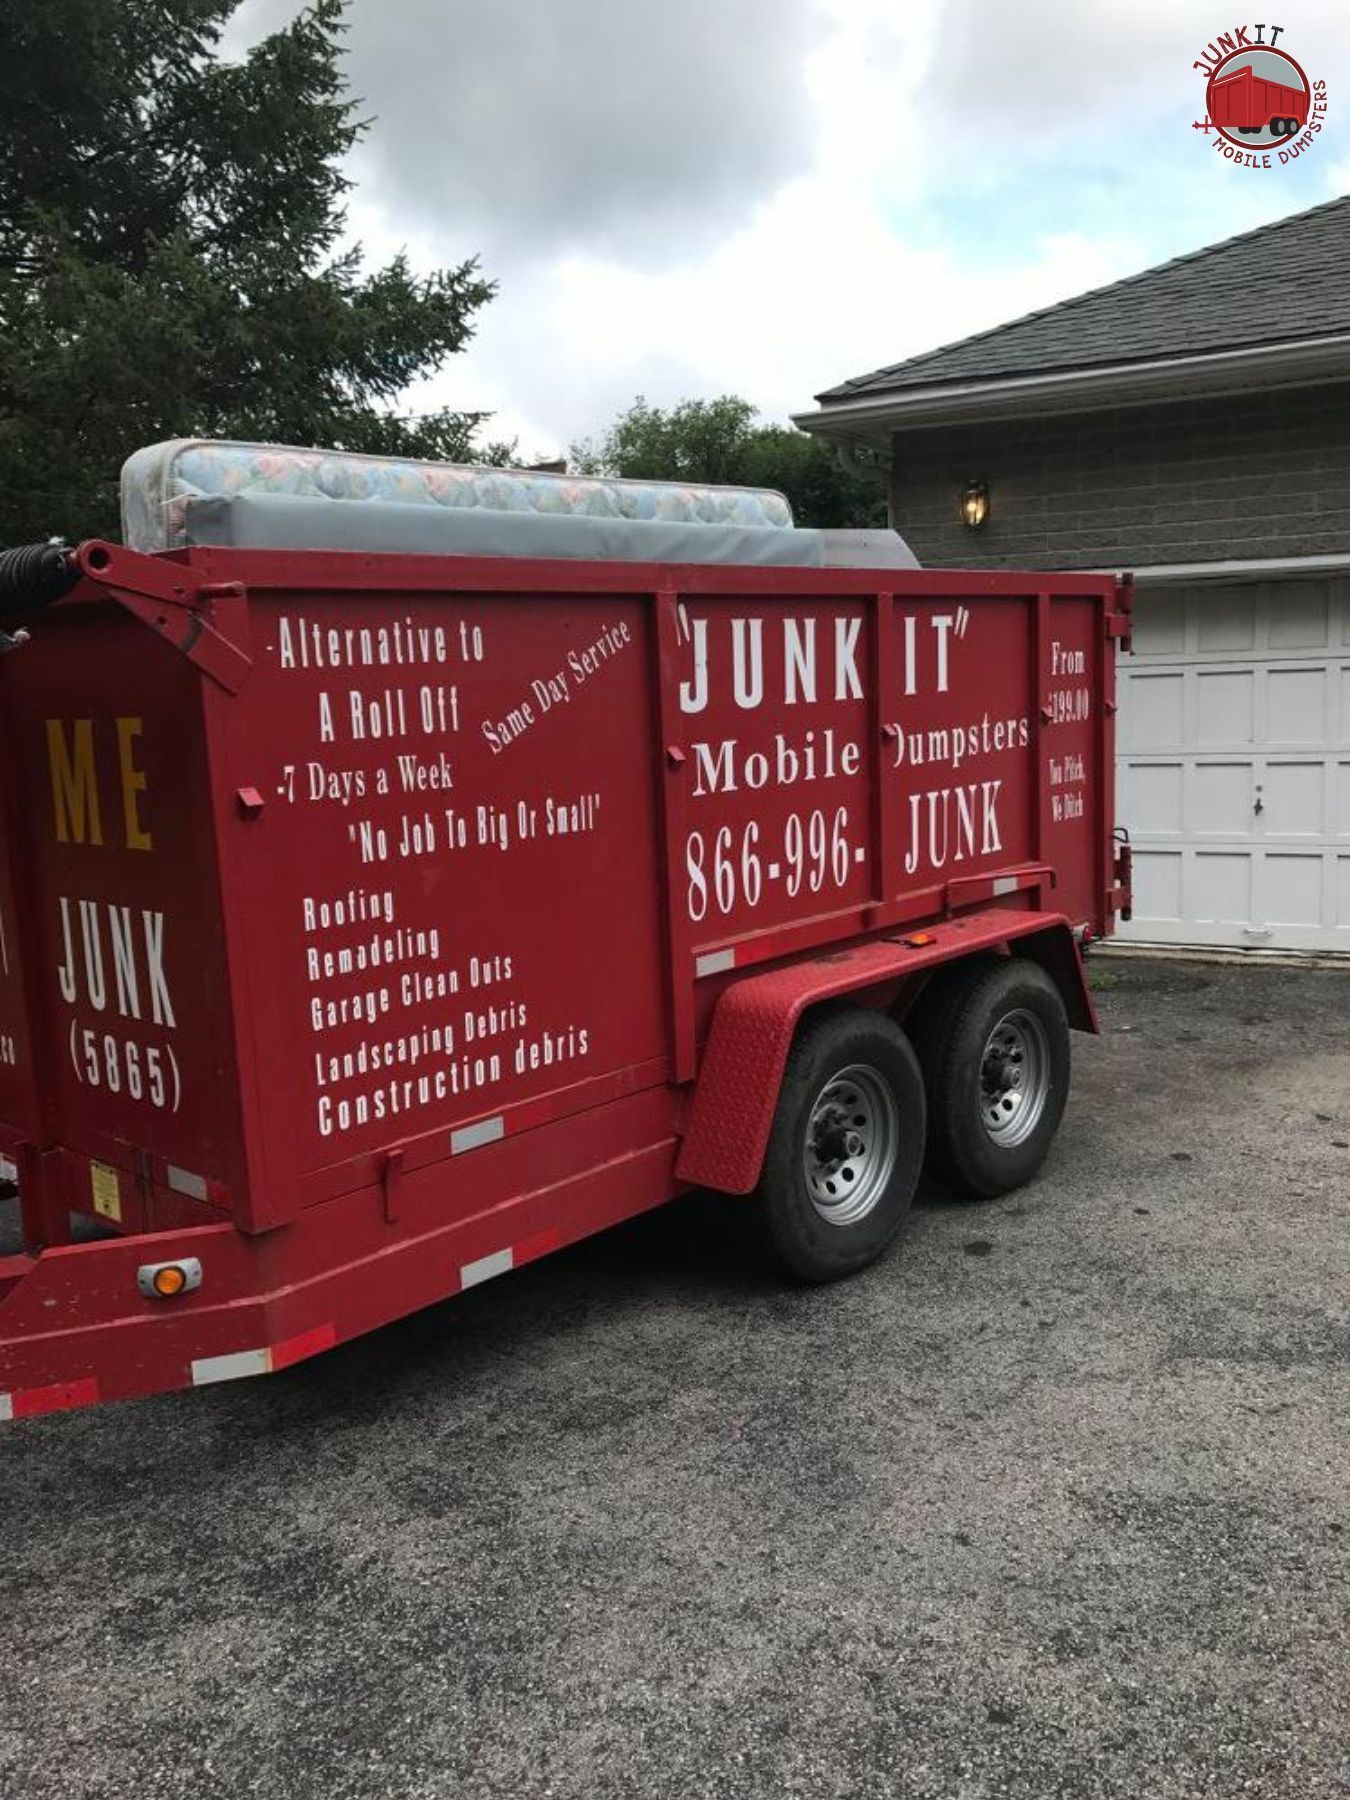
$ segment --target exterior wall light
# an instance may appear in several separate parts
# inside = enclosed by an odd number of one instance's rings
[[[974,529],[983,525],[988,518],[990,507],[990,495],[987,483],[972,481],[967,482],[961,493],[960,506],[962,520],[968,528]]]

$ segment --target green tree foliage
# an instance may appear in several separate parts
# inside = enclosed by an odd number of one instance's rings
[[[668,410],[649,405],[640,395],[599,440],[586,440],[572,446],[572,463],[582,472],[640,478],[736,484],[779,489],[788,496],[798,525],[821,527],[885,525],[887,515],[881,482],[844,469],[829,446],[795,428],[763,423],[751,403],[731,394],[712,399],[685,401]]]
[[[411,380],[435,370],[471,337],[473,315],[495,291],[473,261],[417,277],[403,257],[365,273],[359,251],[343,247],[344,157],[364,129],[341,73],[342,0],[319,0],[236,64],[218,58],[220,32],[239,0],[6,0],[0,11],[0,531],[0,541],[116,531],[119,463],[137,446],[177,435],[225,436],[421,456],[502,460],[505,446],[485,452],[471,441],[484,416],[450,411],[400,418],[393,406]]]

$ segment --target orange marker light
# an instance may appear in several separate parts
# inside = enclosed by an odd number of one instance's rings
[[[137,1272],[137,1285],[142,1295],[148,1298],[172,1298],[197,1290],[202,1284],[202,1267],[198,1258],[185,1257],[173,1262],[142,1265]]]

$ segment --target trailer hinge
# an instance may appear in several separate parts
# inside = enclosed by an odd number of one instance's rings
[[[1118,835],[1122,839],[1117,850],[1113,867],[1113,885],[1106,895],[1108,908],[1118,914],[1124,922],[1129,922],[1132,917],[1132,847],[1122,831]]]
[[[155,630],[199,668],[202,673],[231,695],[238,694],[251,669],[251,658],[220,629],[224,607],[247,600],[243,583],[202,585],[183,564],[99,540],[87,540],[73,553],[80,572],[97,584],[114,600]]]
[[[381,1178],[383,1210],[383,1217],[387,1223],[397,1223],[399,1218],[399,1204],[404,1172],[404,1148],[399,1146],[391,1149],[384,1159]]]
[[[1106,632],[1108,639],[1116,641],[1122,650],[1128,653],[1132,648],[1133,613],[1134,599],[1133,577],[1126,573],[1117,579],[1116,610],[1107,611],[1105,615]]]

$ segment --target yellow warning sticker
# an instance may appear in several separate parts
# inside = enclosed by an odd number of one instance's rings
[[[93,1205],[96,1214],[120,1223],[122,1219],[118,1170],[97,1162],[91,1162],[90,1168]]]

